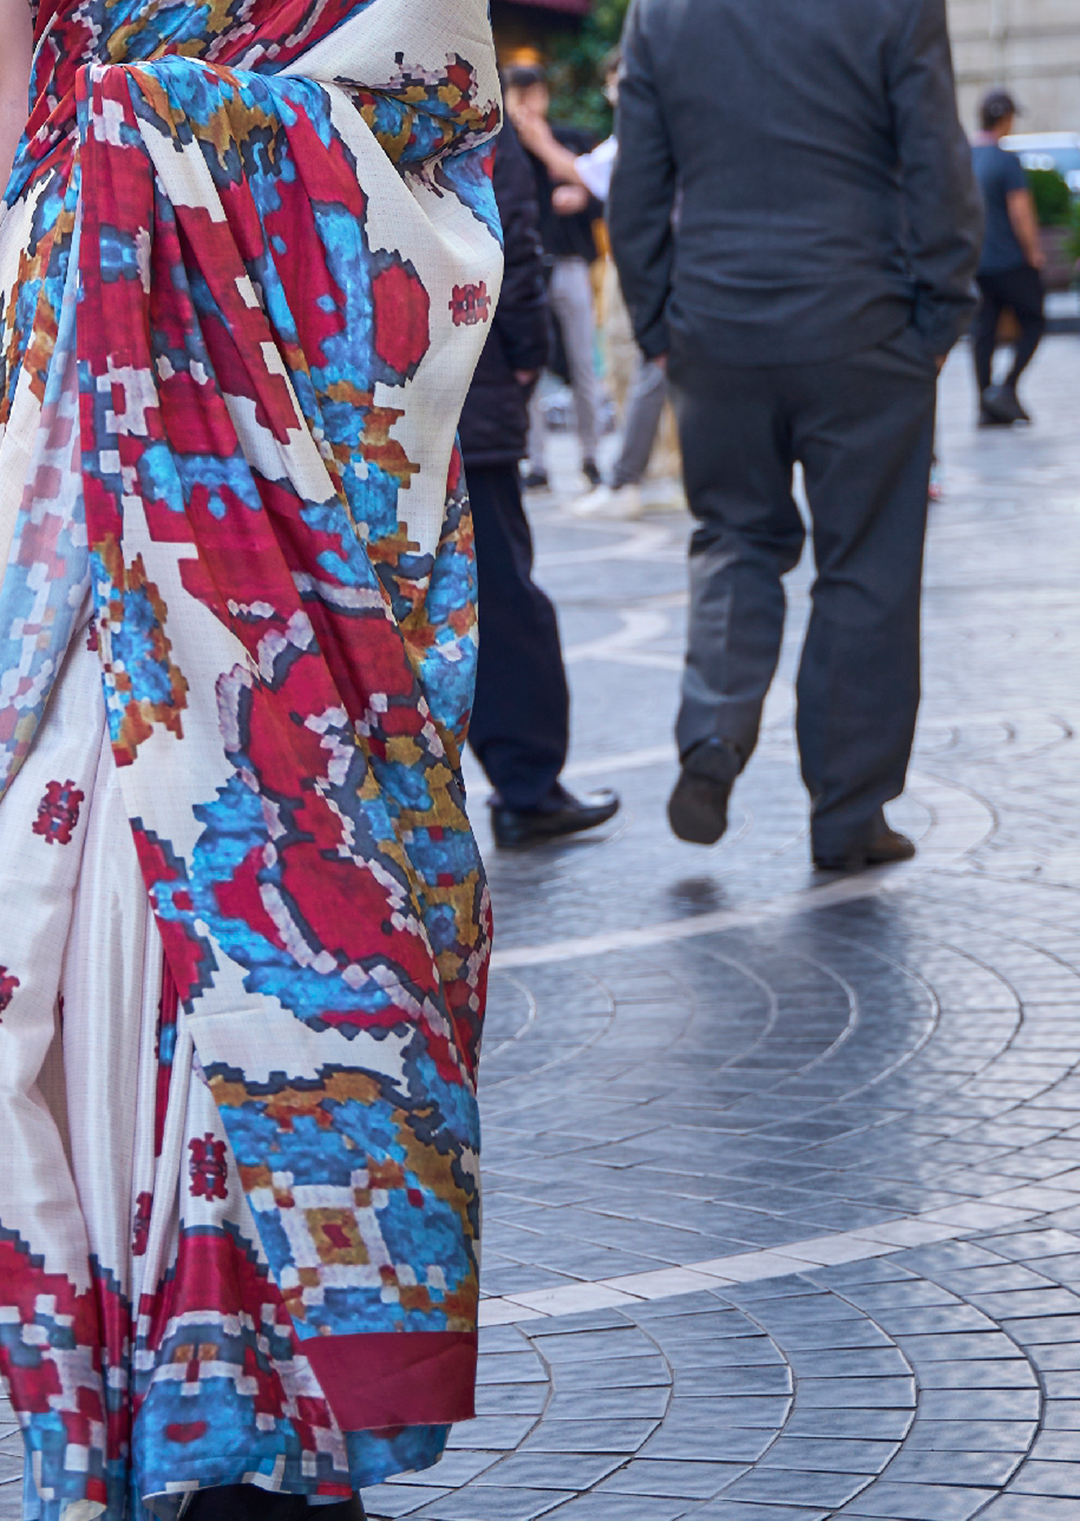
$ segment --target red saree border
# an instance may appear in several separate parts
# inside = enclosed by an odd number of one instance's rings
[[[299,1345],[312,1367],[336,1419],[344,1431],[375,1430],[405,1426],[442,1425],[473,1419],[478,1342],[477,1332],[376,1332],[304,1339]]]

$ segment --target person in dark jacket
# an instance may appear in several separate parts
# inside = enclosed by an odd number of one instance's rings
[[[819,868],[846,869],[909,857],[915,846],[888,826],[882,806],[904,789],[919,700],[921,576],[939,367],[971,318],[982,218],[969,149],[958,118],[944,0],[632,0],[626,27],[617,127],[619,149],[608,206],[614,255],[639,344],[648,357],[666,361],[681,435],[687,496],[698,523],[691,547],[690,637],[677,734],[682,766],[668,812],[675,834],[694,843],[711,844],[724,834],[730,789],[755,748],[764,699],[776,669],[785,615],[784,577],[801,558],[806,534],[792,491],[794,465],[801,462],[812,519],[817,575],[798,682],[798,739],[804,780],[811,797],[811,851]]]
[[[469,741],[496,792],[491,802],[493,833],[499,847],[520,847],[598,827],[614,816],[620,805],[611,791],[577,799],[558,781],[568,754],[569,696],[554,606],[532,579],[533,545],[521,495],[519,464],[526,452],[531,390],[548,357],[550,331],[534,181],[529,162],[508,123],[499,141],[494,168],[494,188],[504,228],[505,269],[502,293],[461,421],[460,438],[473,511],[480,598],[480,655]]]

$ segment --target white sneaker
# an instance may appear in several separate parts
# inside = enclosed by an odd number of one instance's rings
[[[645,510],[640,489],[637,485],[627,485],[617,488],[607,485],[601,485],[570,503],[569,510],[576,516],[626,520],[639,518]]]

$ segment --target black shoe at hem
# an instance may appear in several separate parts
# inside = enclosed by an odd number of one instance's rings
[[[668,818],[675,836],[688,843],[710,845],[716,844],[726,831],[728,803],[733,785],[741,769],[741,757],[734,747],[722,740],[712,739],[697,744],[682,759],[680,776],[668,804]]]
[[[546,472],[541,470],[530,470],[521,477],[521,484],[524,490],[549,490],[549,478]]]
[[[610,821],[617,813],[621,805],[618,795],[607,788],[578,799],[560,786],[551,806],[532,809],[512,809],[500,802],[491,804],[491,822],[496,845],[502,849],[520,849],[595,829]]]
[[[915,856],[916,848],[913,842],[902,834],[887,827],[868,842],[850,846],[842,850],[828,850],[814,849],[813,862],[816,870],[830,872],[846,872],[859,871],[866,867],[888,864],[909,860]]]
[[[980,400],[980,424],[985,425],[1011,425],[1017,422],[1030,422],[1030,418],[1020,403],[1014,387],[1006,384],[989,387],[983,391]],[[990,420],[987,424],[981,424],[984,416]]]
[[[582,472],[590,484],[591,487],[595,488],[602,484],[602,474],[594,459],[589,458],[583,461],[582,468]]]

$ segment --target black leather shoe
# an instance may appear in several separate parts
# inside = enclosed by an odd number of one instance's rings
[[[981,415],[985,413],[995,424],[1008,425],[1024,420],[1026,416],[1013,389],[1005,385],[990,386],[981,394]]]
[[[594,459],[585,459],[582,465],[582,472],[593,488],[598,487],[602,482],[602,476],[599,468]]]
[[[844,872],[858,871],[866,867],[898,862],[914,858],[917,849],[910,839],[886,825],[869,843],[856,846],[840,853],[815,851],[813,858],[815,868],[821,871]]]
[[[579,799],[560,786],[552,796],[550,807],[524,810],[510,808],[501,803],[494,803],[491,808],[492,829],[497,846],[504,849],[518,849],[597,828],[612,819],[620,808],[620,798],[607,788]]]
[[[677,837],[687,842],[704,845],[714,845],[726,832],[728,803],[733,784],[741,769],[741,759],[734,747],[721,740],[711,739],[694,746],[682,759],[681,773],[668,805],[669,822]]]
[[[1010,399],[1015,416],[1015,420],[1030,425],[1032,418],[1018,398],[1015,385],[1007,382],[1004,387]]]
[[[524,474],[521,481],[524,490],[549,490],[549,477],[545,471],[533,469]]]
[[[984,407],[979,410],[978,421],[979,429],[998,427],[1011,427],[1011,422],[1007,419],[992,414]]]

